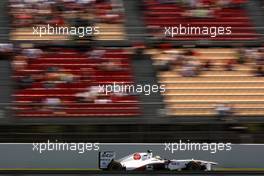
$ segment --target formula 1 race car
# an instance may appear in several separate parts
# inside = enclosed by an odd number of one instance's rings
[[[152,151],[150,151],[143,153],[134,153],[122,158],[118,160],[115,160],[115,156],[116,156],[115,152],[111,151],[106,151],[104,152],[100,152],[99,155],[99,168],[103,170],[114,171],[120,171],[124,170],[131,171],[138,171],[153,170],[160,171],[164,170],[173,171],[173,170],[178,171],[184,170],[195,171],[211,171],[212,169],[212,165],[216,165],[218,163],[207,161],[197,160],[191,159],[183,160],[179,160],[171,159],[173,160],[162,159],[161,157],[157,156],[153,156]]]

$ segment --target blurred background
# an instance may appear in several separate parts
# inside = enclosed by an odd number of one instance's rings
[[[264,23],[264,0],[96,0],[1,0],[0,6],[0,142],[33,142],[51,140],[100,142],[165,142],[181,140],[212,142],[255,143],[264,143],[264,49],[263,45]],[[165,27],[177,26],[181,24],[185,26],[205,27],[209,28],[218,27],[231,28],[231,35],[218,35],[214,38],[207,35],[179,35],[171,38],[165,35]],[[136,85],[164,85],[167,91],[148,94],[123,91],[106,94],[98,89],[98,85],[108,85],[113,83]],[[59,34],[45,35],[40,36],[34,33],[34,29],[48,26],[69,28],[96,27],[100,32],[83,36]]]

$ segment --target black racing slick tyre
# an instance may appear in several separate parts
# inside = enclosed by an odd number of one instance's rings
[[[123,168],[121,164],[122,163],[120,163],[116,161],[112,160],[109,164],[107,170],[112,171],[119,171],[123,170]]]
[[[199,163],[193,161],[189,162],[186,166],[186,170],[193,171],[198,171],[202,170],[202,167]]]

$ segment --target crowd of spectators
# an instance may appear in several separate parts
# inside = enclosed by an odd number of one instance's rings
[[[253,74],[256,76],[260,76],[258,77],[264,76],[264,69],[263,71],[264,65],[264,48],[262,47],[260,48],[242,48],[238,50],[238,62],[242,64],[247,63],[253,63]]]
[[[162,4],[169,3],[176,3],[185,7],[186,9],[181,15],[184,17],[206,18],[212,18],[216,16],[219,9],[224,8],[240,6],[241,4],[245,2],[245,0],[158,0],[156,1]]]
[[[224,71],[232,71],[236,70],[236,65],[242,64],[241,65],[249,63],[253,66],[252,71],[253,75],[258,76],[264,76],[264,69],[263,71],[264,63],[264,48],[241,48],[236,51],[237,55],[237,59],[226,59],[219,65],[211,59],[203,60],[198,59],[199,53],[192,49],[178,50],[179,51],[171,50],[166,50],[162,52],[154,63],[155,67],[160,71],[168,71],[172,69],[177,68],[180,70],[180,74],[184,77],[194,77],[199,75],[202,71],[209,71],[216,67],[220,68]]]
[[[11,34],[18,35],[24,35],[26,34],[20,31],[29,31],[25,29],[30,29],[31,33],[33,32],[32,28],[38,26],[44,26],[48,25],[52,27],[69,27],[67,28],[74,27],[76,28],[81,27],[90,27],[92,29],[101,25],[97,24],[105,24],[106,26],[112,24],[119,24],[123,22],[123,5],[117,0],[10,0],[9,11],[10,16],[12,24],[11,25],[13,28]],[[90,39],[94,36],[94,32],[86,36]],[[97,30],[101,33],[103,31]]]
[[[26,26],[30,26],[34,24],[43,24],[64,25],[73,19],[76,22],[84,20],[97,20],[107,22],[105,21],[111,20],[111,23],[121,15],[121,9],[117,7],[119,7],[118,1],[104,0],[26,0],[28,1],[20,0],[10,0],[10,13],[14,19],[13,24],[16,27],[22,26],[22,27]],[[108,9],[106,8],[102,11],[97,11],[96,6],[105,3],[109,5]],[[116,2],[115,5],[111,3]],[[95,16],[97,18],[91,18]],[[112,6],[116,8],[112,8]]]

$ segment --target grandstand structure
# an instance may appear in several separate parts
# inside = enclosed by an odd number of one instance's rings
[[[126,95],[122,96],[114,95],[107,95],[103,93],[96,95],[97,97],[96,102],[90,101],[78,101],[78,93],[89,92],[89,88],[93,86],[111,85],[114,81],[117,84],[126,83],[133,84],[133,77],[131,67],[130,53],[129,50],[117,49],[107,49],[100,59],[93,59],[83,53],[74,50],[61,49],[45,53],[38,58],[30,62],[27,68],[15,72],[14,79],[19,81],[23,77],[31,75],[47,75],[39,78],[28,87],[17,90],[14,95],[16,107],[16,116],[21,117],[91,117],[114,116],[118,117],[133,116],[140,114],[139,109],[138,100],[136,96],[132,96]],[[40,106],[46,98],[52,99],[56,98],[62,101],[62,109],[57,111]],[[103,70],[98,67],[102,62],[112,62],[117,62],[117,66],[121,66],[122,70]],[[53,77],[61,76],[57,74],[69,74],[76,77],[76,81],[70,82],[61,81]],[[54,72],[47,72],[47,70],[53,68],[59,69]],[[54,80],[58,82],[54,84],[49,83]]]
[[[241,64],[237,64],[234,66],[234,70],[228,71],[223,68],[223,66],[227,61],[234,60],[235,63],[238,59],[237,50],[232,48],[195,48],[194,51],[197,55],[195,59],[199,59],[202,63],[212,59],[213,65],[213,69],[202,71],[197,77],[183,77],[181,74],[181,68],[175,66],[170,71],[162,71],[158,73],[159,82],[166,85],[167,90],[164,94],[164,100],[167,105],[168,115],[173,116],[216,116],[215,108],[218,103],[231,103],[234,109],[235,116],[263,116],[264,109],[263,96],[263,77],[255,77],[253,71],[254,67],[254,63]],[[161,57],[158,55],[162,55],[162,51],[158,50],[154,51],[150,51],[154,60],[154,62],[160,59],[166,59],[166,57]],[[177,53],[178,49],[167,51]]]
[[[164,2],[156,0],[113,0],[95,1],[88,7],[72,1],[50,5],[40,6],[37,2],[29,4],[29,1],[5,0],[9,11],[5,14],[0,12],[0,22],[1,26],[10,26],[10,31],[4,31],[8,41],[2,39],[2,43],[11,42],[14,47],[12,58],[0,61],[5,78],[0,79],[0,84],[4,90],[0,95],[1,104],[5,104],[0,112],[0,116],[4,117],[0,121],[11,126],[14,131],[21,122],[21,131],[29,141],[34,131],[39,131],[44,139],[54,133],[58,136],[64,133],[77,132],[68,136],[70,140],[88,137],[96,142],[97,137],[103,141],[111,142],[115,140],[148,141],[172,140],[181,138],[207,141],[205,140],[241,141],[237,136],[241,132],[250,133],[260,140],[264,136],[253,130],[258,128],[262,129],[264,110],[264,76],[256,76],[256,58],[248,58],[246,62],[240,63],[239,53],[241,49],[257,52],[263,58],[263,20],[264,14],[260,15],[261,7],[258,3],[234,0],[232,5],[223,7],[214,7],[213,16],[194,18],[186,16],[188,7],[177,2]],[[77,37],[64,35],[44,35],[40,37],[32,34],[32,27],[36,25],[40,27],[49,24],[59,24],[65,27],[75,25],[74,21],[78,21],[82,24],[100,27],[100,34],[81,39]],[[128,84],[157,84],[166,86],[166,92],[147,95],[139,94],[113,94],[107,95],[93,92],[93,88],[100,85],[108,85],[113,83]],[[167,37],[164,33],[164,27],[179,25],[177,24],[212,27],[232,27],[232,35],[211,37],[200,35],[185,35],[174,37]],[[192,76],[182,76],[183,67],[171,61],[184,53],[192,51],[187,58],[199,63],[199,74]],[[232,107],[232,121],[221,121],[217,115],[217,108],[218,104],[227,104]],[[24,58],[31,49],[40,49],[35,58]],[[159,63],[166,63],[168,67],[164,70],[156,69]],[[243,128],[234,128],[240,130],[233,131],[234,125],[240,124]],[[203,68],[207,62],[211,64],[210,69]],[[218,133],[218,136],[205,136],[209,133]],[[83,95],[90,97],[84,101]],[[24,68],[15,68],[16,64]],[[135,138],[135,134],[142,137]],[[118,41],[126,41],[124,44]],[[10,19],[6,21],[1,19]]]

